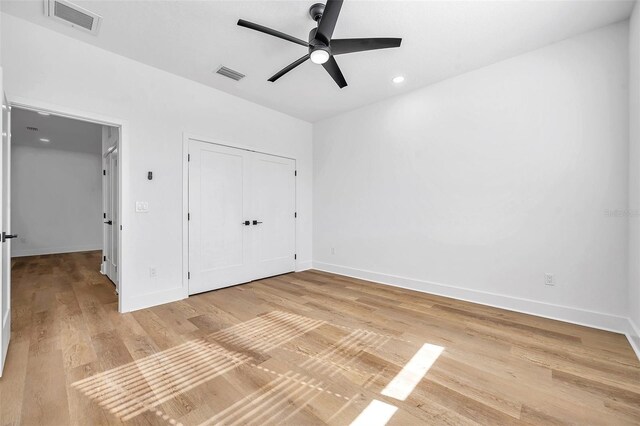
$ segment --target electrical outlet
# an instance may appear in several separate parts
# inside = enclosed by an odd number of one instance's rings
[[[545,273],[544,276],[545,281],[545,285],[551,286],[555,286],[555,279],[554,274],[550,273]]]
[[[157,271],[155,267],[153,267],[149,269],[149,275],[151,278],[155,278],[157,275]]]

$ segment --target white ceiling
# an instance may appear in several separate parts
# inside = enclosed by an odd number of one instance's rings
[[[47,149],[52,149],[86,153],[100,155],[102,151],[102,125],[54,115],[43,116],[36,112],[13,107],[11,113],[11,132],[12,146],[26,146]],[[27,127],[33,127],[39,129],[36,131],[27,129]],[[49,139],[49,142],[41,142],[40,138]]]
[[[335,38],[364,37],[403,37],[402,48],[343,55],[336,58],[350,86],[340,90],[323,68],[308,61],[273,84],[267,81],[270,76],[306,53],[305,47],[237,26],[236,21],[241,18],[273,28],[306,40],[314,23],[308,16],[308,7],[317,1],[76,1],[77,4],[103,16],[104,20],[98,36],[83,33],[44,16],[43,1],[12,1],[2,0],[2,11],[119,54],[312,122],[436,82],[605,25],[627,19],[633,7],[633,1],[378,1],[345,1],[334,34]],[[242,81],[236,82],[212,73],[222,64],[248,75]],[[406,81],[395,86],[390,80],[397,75],[405,75]]]

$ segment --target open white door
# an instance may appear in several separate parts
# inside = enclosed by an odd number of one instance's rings
[[[2,135],[2,146],[0,150],[0,183],[2,204],[0,210],[0,223],[2,227],[1,250],[0,274],[1,280],[0,303],[0,319],[1,323],[0,334],[1,347],[0,354],[0,377],[2,374],[11,335],[11,262],[10,247],[11,239],[16,236],[10,234],[10,160],[11,156],[10,139],[10,109],[0,83],[0,91],[3,95],[3,100],[1,121]],[[0,82],[2,81],[0,69]]]
[[[104,238],[103,261],[103,271],[116,286],[116,290],[119,294],[119,283],[117,271],[118,247],[118,232],[119,228],[118,205],[119,196],[118,191],[118,149],[116,144],[111,147],[104,156],[104,182],[103,186],[104,210]]]

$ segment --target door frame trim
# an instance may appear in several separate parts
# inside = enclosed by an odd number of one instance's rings
[[[296,170],[298,163],[298,159],[290,156],[259,150],[254,147],[200,135],[184,132],[183,135],[183,155],[182,162],[183,170],[182,224],[182,251],[183,255],[182,264],[182,290],[183,298],[189,298],[189,227],[188,219],[189,207],[189,164],[188,160],[189,148],[189,141],[192,140],[221,146],[269,155],[292,160],[296,162]],[[297,252],[298,221],[296,221],[294,232],[294,251]],[[294,199],[296,212],[298,208],[297,189],[297,177],[294,182]],[[295,259],[295,270],[298,271],[298,259]]]
[[[118,145],[119,153],[119,166],[118,186],[119,192],[119,215],[121,228],[118,240],[118,267],[117,272],[119,285],[118,304],[118,311],[121,313],[130,311],[129,304],[127,299],[129,291],[126,284],[126,277],[123,272],[127,270],[126,260],[127,244],[125,245],[126,233],[123,233],[124,225],[130,223],[132,218],[127,214],[128,210],[124,208],[124,200],[128,199],[129,189],[125,184],[129,178],[129,131],[130,127],[128,121],[120,118],[107,116],[35,99],[6,95],[10,106],[26,110],[46,112],[56,115],[87,122],[119,128],[120,132]]]

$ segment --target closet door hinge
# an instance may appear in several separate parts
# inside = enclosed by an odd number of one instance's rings
[[[106,213],[103,213],[103,219],[106,219]]]
[[[103,175],[106,176],[106,170],[103,169]]]
[[[103,261],[106,261],[106,256],[103,256]]]
[[[188,154],[188,161],[190,161],[190,154]]]
[[[188,222],[190,219],[190,213],[188,213]]]
[[[297,218],[297,212],[294,212],[294,218]]]
[[[298,259],[297,258],[297,254],[294,254],[294,260]]]
[[[190,276],[190,272],[188,272],[188,279],[190,279],[191,275]]]
[[[294,171],[294,176],[297,176],[297,170]]]

